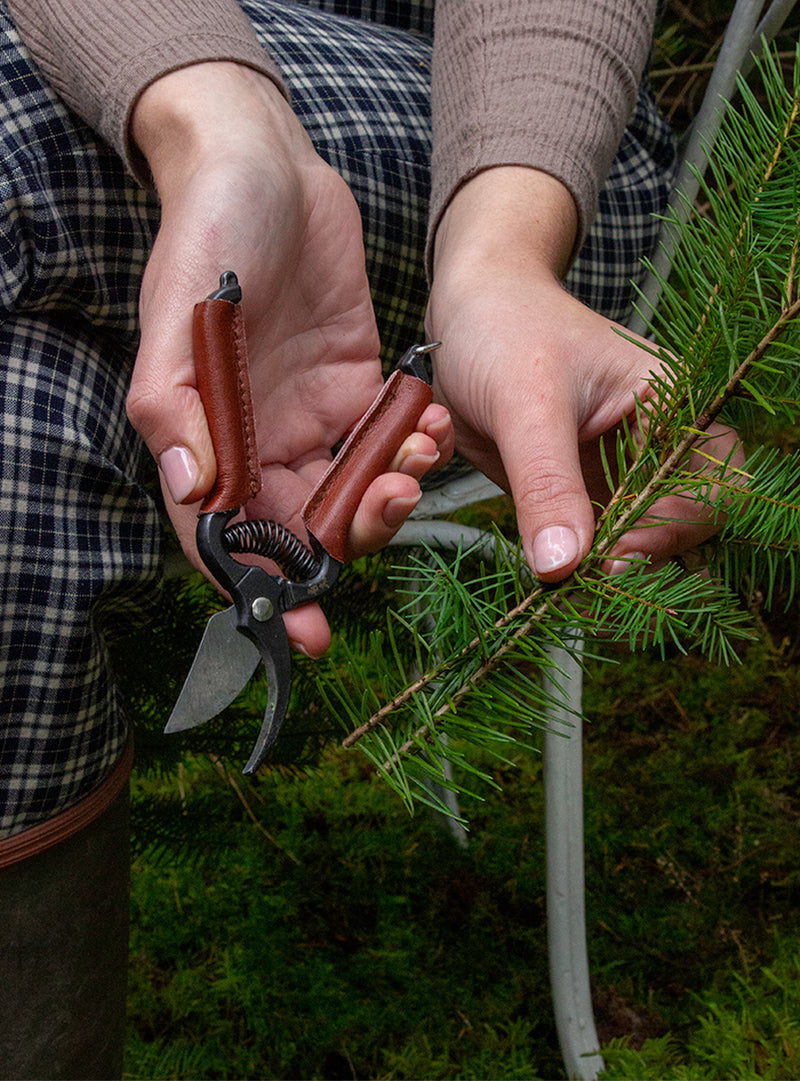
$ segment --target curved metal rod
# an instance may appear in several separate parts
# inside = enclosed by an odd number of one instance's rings
[[[642,285],[636,311],[628,324],[628,329],[643,336],[660,300],[662,289],[660,282],[669,276],[679,243],[680,224],[688,220],[699,189],[698,175],[705,171],[710,154],[734,91],[739,73],[752,67],[752,54],[761,52],[762,33],[768,41],[778,32],[794,4],[776,0],[762,22],[757,25],[763,0],[738,0],[729,19],[723,44],[689,138],[669,202],[669,211],[679,225],[667,220],[662,227],[658,247],[652,261],[653,268]]]
[[[543,673],[543,688],[555,699],[548,711],[548,722],[544,738],[544,764],[548,953],[554,1015],[563,1059],[568,1077],[594,1081],[604,1066],[592,1008],[585,911],[582,724],[581,719],[582,696],[581,639],[576,636],[570,650],[551,648],[548,655],[555,668]]]

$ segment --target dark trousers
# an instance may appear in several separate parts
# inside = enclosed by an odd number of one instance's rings
[[[129,914],[129,802],[126,788],[107,811],[84,829],[67,840],[0,871],[0,1078],[4,1081],[105,1081],[122,1076]]]

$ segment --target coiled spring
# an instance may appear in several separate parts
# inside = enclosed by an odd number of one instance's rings
[[[313,552],[308,548],[287,528],[281,524],[270,520],[247,520],[225,528],[223,538],[228,554],[253,554],[274,560],[287,578],[299,582],[310,580],[319,573],[320,564]]]

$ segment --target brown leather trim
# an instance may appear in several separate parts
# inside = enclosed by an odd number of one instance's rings
[[[233,510],[243,505],[259,491],[261,480],[250,387],[244,326],[240,306],[219,298],[210,298],[195,305],[193,317],[193,345],[197,385],[205,410],[216,458],[217,474],[214,486],[202,505],[205,512]]]
[[[129,737],[125,751],[108,776],[80,802],[50,819],[11,837],[0,839],[0,870],[33,856],[64,841],[87,827],[110,807],[128,782],[131,773],[133,760],[133,738]]]
[[[349,529],[360,500],[371,482],[386,471],[405,438],[414,431],[417,422],[432,398],[432,389],[425,381],[395,369],[378,396],[346,441],[329,468],[306,502],[302,514],[307,529],[333,558],[343,563],[347,557],[347,541]]]

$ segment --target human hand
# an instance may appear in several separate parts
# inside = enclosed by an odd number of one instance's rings
[[[437,232],[434,275],[428,318],[429,333],[443,341],[435,362],[437,398],[451,411],[459,452],[514,496],[521,538],[528,560],[538,577],[551,583],[566,578],[587,553],[594,538],[595,508],[610,498],[600,456],[600,439],[624,420],[635,423],[637,398],[645,399],[655,360],[651,354],[617,334],[613,323],[573,299],[560,283],[575,237],[575,215],[570,194],[554,179],[530,169],[498,168],[478,175],[456,194]],[[620,570],[643,558],[656,565],[700,543],[719,528],[705,506],[671,496],[657,504],[646,528],[629,532],[617,541],[605,568]],[[735,434],[716,425],[708,432],[717,458],[724,460],[736,445]]]
[[[359,212],[345,182],[319,158],[278,89],[262,75],[239,65],[209,62],[165,75],[144,92],[134,112],[132,131],[151,168],[162,204],[162,222],[140,291],[141,340],[128,400],[128,415],[159,462],[167,507],[185,552],[199,565],[194,538],[198,502],[214,484],[216,465],[205,416],[196,388],[191,340],[193,305],[216,287],[221,270],[235,270],[242,287],[252,393],[262,477],[262,492],[244,508],[247,517],[276,519],[304,537],[300,511],[307,496],[329,464],[332,447],[362,415],[380,388],[379,343],[366,279]],[[431,405],[400,450],[391,470],[371,483],[354,518],[349,539],[351,557],[381,547],[391,538],[419,498],[418,478],[452,451],[452,433],[445,409]],[[327,625],[317,606],[307,606],[286,616],[287,631],[294,643],[312,656],[323,652],[330,640]]]

